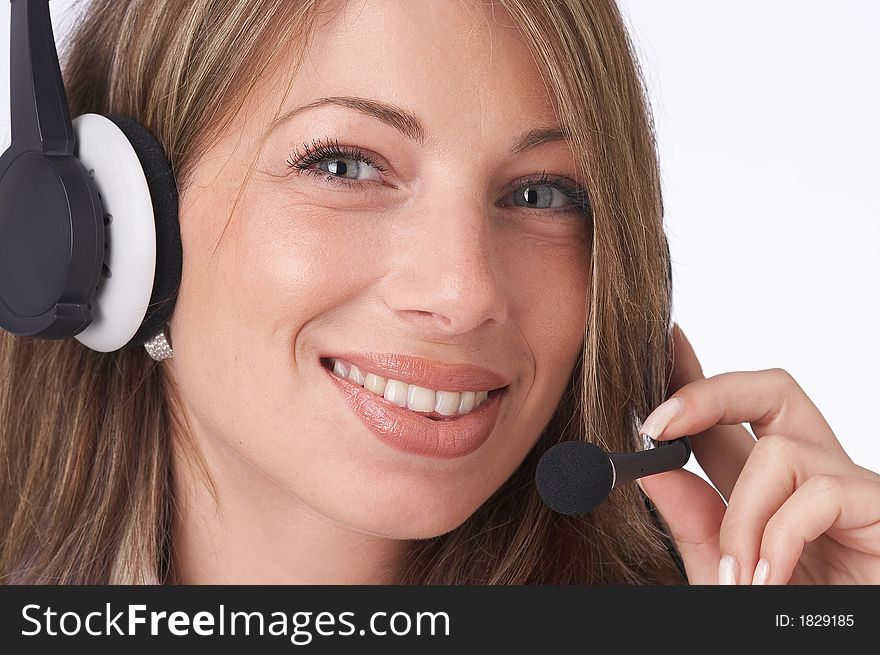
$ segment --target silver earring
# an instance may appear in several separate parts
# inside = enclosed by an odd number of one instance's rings
[[[164,327],[153,337],[144,344],[144,346],[149,355],[156,361],[161,361],[175,356],[165,333]]]

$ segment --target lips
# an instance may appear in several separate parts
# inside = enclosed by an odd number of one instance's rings
[[[333,386],[365,426],[384,443],[400,451],[415,455],[439,458],[462,457],[475,451],[488,440],[497,421],[502,400],[506,394],[508,383],[503,376],[483,368],[470,365],[443,365],[405,356],[367,355],[360,353],[340,353],[335,355],[362,366],[367,370],[385,374],[408,383],[450,390],[481,389],[489,391],[487,399],[477,408],[466,414],[448,417],[433,413],[425,415],[394,404],[353,382],[335,375],[326,365],[321,365]]]

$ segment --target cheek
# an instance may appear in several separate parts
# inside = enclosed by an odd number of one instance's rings
[[[339,213],[308,206],[262,206],[269,203],[256,203],[248,211],[239,235],[239,258],[251,262],[251,274],[240,278],[233,274],[228,280],[265,333],[267,328],[295,334],[307,322],[317,321],[316,329],[334,308],[340,308],[364,289],[379,275],[379,260],[369,255],[374,249],[356,220],[344,220]]]
[[[196,419],[208,448],[219,447],[234,455],[236,451],[258,468],[281,466],[276,453],[291,449],[291,442],[284,438],[294,418],[299,427],[328,430],[328,423],[316,420],[314,425],[305,426],[314,409],[299,399],[317,365],[314,338],[300,338],[301,332],[319,336],[325,343],[339,343],[332,330],[348,336],[357,327],[346,321],[345,304],[372,283],[379,261],[364,255],[370,248],[366,238],[357,232],[357,221],[305,204],[278,203],[278,194],[253,189],[244,194],[224,233],[228,204],[223,198],[202,201],[180,220],[185,265],[181,287],[172,322],[172,341],[176,356],[169,362],[190,414]]]
[[[198,308],[198,320],[207,335],[213,335],[212,345],[218,358],[254,360],[264,354],[277,358],[279,347],[285,347],[303,325],[341,302],[370,281],[369,258],[362,257],[363,250],[349,224],[324,211],[277,202],[278,194],[261,192],[252,188],[242,199],[226,229],[212,216],[229,214],[207,204],[187,218],[186,229],[182,228],[185,268],[180,301],[181,307]]]
[[[551,244],[533,243],[528,247],[519,249],[507,267],[506,274],[510,287],[510,296],[514,298],[513,317],[532,355],[536,377],[552,373],[577,355],[584,336],[587,303],[590,283],[590,245],[588,240],[573,240],[568,242]]]

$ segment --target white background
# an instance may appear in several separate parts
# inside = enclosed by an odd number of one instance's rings
[[[650,90],[660,149],[667,228],[673,260],[675,318],[693,343],[707,376],[726,371],[782,367],[791,372],[824,415],[855,462],[880,472],[880,433],[871,414],[878,401],[880,354],[876,339],[880,327],[877,286],[880,281],[880,163],[880,41],[875,36],[880,20],[880,3],[854,0],[740,0],[731,3],[694,0],[621,0]],[[0,138],[8,145],[9,2],[0,2]],[[58,37],[69,1],[52,0],[51,9]],[[700,472],[693,459],[687,468]]]

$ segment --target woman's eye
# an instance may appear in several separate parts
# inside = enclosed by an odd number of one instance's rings
[[[381,176],[377,168],[363,161],[349,158],[340,158],[325,158],[318,161],[313,165],[319,170],[340,178],[348,180],[356,180],[381,181]]]
[[[382,182],[382,175],[389,170],[358,147],[341,146],[328,138],[323,141],[314,141],[311,147],[304,143],[305,155],[291,154],[287,161],[287,166],[307,175],[320,177],[322,183],[341,185],[351,188],[374,189],[373,182]],[[565,178],[543,174],[539,177],[520,181],[510,185],[501,206],[543,210],[559,213],[576,211],[587,214],[592,214],[586,191]]]
[[[552,209],[565,208],[573,206],[572,200],[562,189],[550,184],[533,184],[520,186],[513,192],[514,206],[541,209]]]

